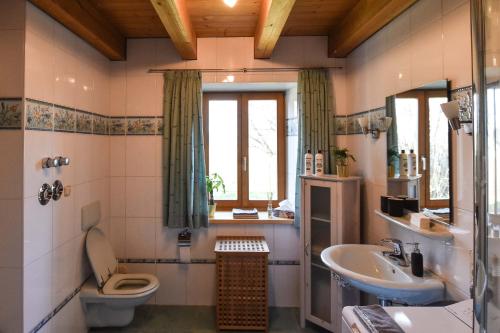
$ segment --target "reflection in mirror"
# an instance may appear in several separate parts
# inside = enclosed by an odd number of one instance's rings
[[[386,98],[386,110],[387,116],[392,118],[392,123],[387,132],[387,160],[388,196],[403,196],[418,199],[420,209],[433,214],[436,219],[449,223],[451,219],[451,153],[450,130],[447,119],[441,109],[441,104],[448,102],[449,90],[449,81],[443,80],[427,84],[419,88],[394,95]]]

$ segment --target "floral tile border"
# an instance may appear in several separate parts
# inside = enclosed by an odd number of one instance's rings
[[[163,117],[157,116],[146,116],[112,117],[86,111],[74,109],[59,105],[32,99],[26,99],[24,108],[26,116],[25,130],[40,130],[45,131],[68,132],[101,135],[163,135]],[[0,98],[0,129],[11,129],[13,128],[22,129],[23,103],[22,98]]]
[[[54,131],[63,132],[75,132],[76,128],[75,129],[76,123],[76,110],[72,109],[62,106],[54,105],[53,112],[54,110]]]
[[[127,131],[126,117],[110,117],[108,120],[108,124],[109,134],[112,135],[125,135]]]
[[[54,129],[53,110],[53,104],[48,103],[34,100],[30,99],[26,99],[25,107],[26,121],[25,128],[30,129],[47,131],[51,131]]]
[[[106,116],[95,114],[93,116],[93,134],[102,135],[108,135],[108,119],[110,119]]]
[[[157,120],[157,135],[163,135],[164,131],[164,118],[162,117],[158,117]]]
[[[156,117],[127,117],[127,135],[155,135],[157,130]]]
[[[473,103],[472,86],[469,86],[452,90],[450,94],[451,96],[451,100],[458,100],[460,110],[459,115],[460,121],[465,122],[472,122],[473,116]]]
[[[0,98],[0,129],[22,129],[22,123],[23,107],[22,98]]]
[[[86,134],[92,134],[93,132],[93,114],[85,111],[77,110],[76,121],[76,132]]]

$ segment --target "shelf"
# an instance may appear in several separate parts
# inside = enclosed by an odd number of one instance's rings
[[[411,224],[409,218],[409,214],[402,217],[394,217],[384,213],[378,210],[375,210],[375,213],[382,218],[387,221],[425,237],[438,240],[447,241],[451,240],[455,237],[453,235],[446,226],[436,223],[432,223],[432,227],[428,230],[419,228]]]
[[[325,270],[326,271],[330,272],[330,269],[327,267],[320,264],[315,263],[311,263],[311,266],[321,269]]]
[[[311,216],[311,220],[313,221],[317,221],[327,223],[331,223],[331,220],[329,219],[324,218],[316,217]]]
[[[423,175],[418,175],[416,176],[396,177],[389,177],[388,180],[390,182],[408,182],[416,180],[418,180],[423,177],[421,176]]]
[[[258,212],[259,218],[257,219],[237,219],[233,218],[232,212],[217,211],[214,218],[209,218],[209,223],[212,224],[285,224],[290,225],[294,223],[293,219],[282,218],[276,217],[269,218],[266,212]]]

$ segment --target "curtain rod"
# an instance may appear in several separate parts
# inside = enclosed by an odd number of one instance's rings
[[[236,68],[206,69],[187,69],[190,70],[197,70],[202,72],[213,73],[221,72],[222,73],[237,73],[266,72],[294,72],[306,69],[342,69],[345,67],[339,66],[333,66],[329,67],[306,67],[302,68],[298,67],[294,68],[287,68],[283,67],[279,68]],[[179,69],[149,69],[147,73],[163,73],[177,70]]]

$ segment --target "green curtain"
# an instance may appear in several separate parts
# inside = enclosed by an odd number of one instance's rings
[[[208,210],[206,184],[205,176],[206,172],[204,153],[202,107],[201,73],[197,71],[169,71],[164,74],[164,101],[163,105],[164,117],[163,152],[163,175],[164,225],[173,228],[199,228],[208,226]]]
[[[335,146],[335,124],[333,104],[333,87],[330,79],[328,70],[318,69],[311,70],[300,70],[298,78],[298,142],[298,147],[295,198],[295,226],[299,227],[300,223],[301,182],[300,177],[304,172],[304,156],[309,148],[314,155],[319,149],[324,153],[324,174],[336,172],[333,150]]]
[[[399,153],[398,142],[397,120],[396,115],[395,96],[386,97],[386,116],[392,117],[392,122],[390,126],[387,131],[387,150],[393,149]],[[392,161],[394,166],[396,170],[399,170],[399,160],[397,159]],[[390,161],[389,160],[387,164],[389,165]]]

